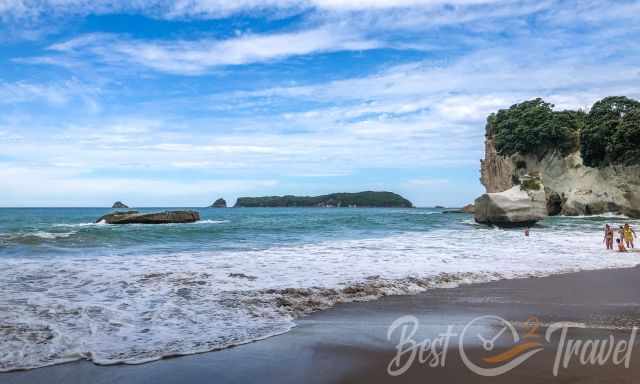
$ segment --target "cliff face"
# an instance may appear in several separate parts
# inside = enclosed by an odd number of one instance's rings
[[[621,213],[633,217],[640,217],[640,166],[610,166],[599,168],[584,166],[579,150],[564,157],[557,152],[550,153],[541,159],[534,155],[525,155],[517,154],[506,157],[497,154],[492,133],[488,131],[485,143],[485,159],[481,161],[481,182],[489,193],[504,191],[519,183],[520,178],[526,174],[534,175],[538,174],[544,184],[549,214],[580,215],[600,214],[608,212]]]

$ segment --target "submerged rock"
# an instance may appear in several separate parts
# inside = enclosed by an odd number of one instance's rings
[[[515,226],[530,226],[543,219],[547,216],[546,195],[543,187],[537,180],[530,183],[515,186],[503,192],[493,193],[487,193],[475,200],[475,211],[474,215],[476,222],[481,223],[506,227]]]
[[[230,273],[229,272],[228,277],[235,278],[246,279],[252,281],[256,280],[258,278],[255,276],[247,275],[243,273]]]
[[[226,208],[227,206],[225,199],[221,198],[219,198],[209,207],[214,208]]]
[[[116,201],[112,206],[113,209],[124,209],[129,208],[129,207],[120,201]]]
[[[200,216],[198,212],[192,211],[169,211],[153,213],[140,213],[137,211],[128,211],[126,212],[115,212],[107,214],[99,218],[96,222],[101,222],[103,221],[109,224],[158,224],[181,223],[191,223],[200,220]]]

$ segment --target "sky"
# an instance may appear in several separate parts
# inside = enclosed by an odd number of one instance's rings
[[[502,0],[134,0],[0,0],[0,206],[108,206],[118,199],[134,206],[207,206],[220,196],[232,204],[237,197],[289,194],[304,195],[384,189],[402,194],[419,206],[462,206],[485,191],[478,179],[487,114],[519,102],[540,96],[560,109],[588,108],[595,100],[615,94],[640,99],[640,1]]]

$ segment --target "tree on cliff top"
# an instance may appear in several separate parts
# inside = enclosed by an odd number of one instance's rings
[[[581,135],[581,153],[585,164],[592,167],[603,166],[610,164],[621,164],[625,165],[640,164],[640,102],[623,96],[611,96],[595,102],[586,118],[586,123]]]
[[[580,130],[584,123],[584,113],[580,111],[563,111],[559,112],[553,111],[554,105],[539,98],[513,105],[508,109],[500,110],[496,113],[490,115],[487,120],[487,133],[494,136],[496,148],[499,154],[508,156],[516,153],[529,154],[534,154],[541,157],[549,152],[557,150],[564,154],[572,153],[578,148]]]
[[[610,154],[611,161],[615,164],[632,165],[640,164],[640,108],[636,108],[625,115],[617,129],[612,136],[608,147]]]

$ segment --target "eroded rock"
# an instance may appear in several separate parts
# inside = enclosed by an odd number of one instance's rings
[[[126,212],[115,212],[107,214],[99,218],[96,222],[100,222],[104,221],[108,224],[158,224],[181,223],[191,223],[200,220],[200,216],[198,212],[192,211],[169,211],[153,213],[140,213],[137,211],[128,211]]]

